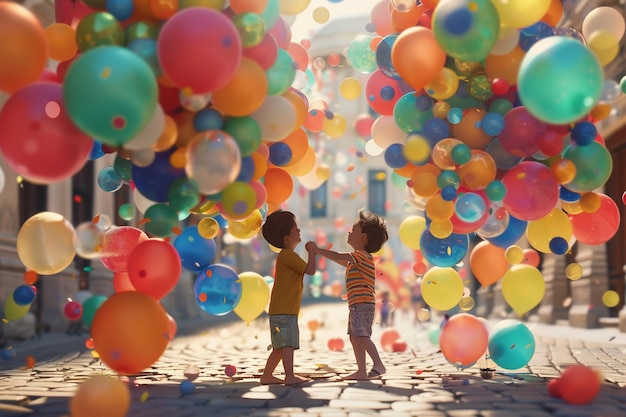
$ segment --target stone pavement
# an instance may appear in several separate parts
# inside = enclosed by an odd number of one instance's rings
[[[142,373],[128,378],[132,401],[129,417],[253,416],[258,417],[359,417],[373,416],[404,417],[545,417],[617,417],[626,415],[626,336],[615,329],[599,329],[587,330],[527,323],[535,338],[536,351],[528,366],[515,372],[498,369],[490,380],[481,378],[480,365],[460,370],[452,366],[428,339],[428,329],[439,320],[414,326],[408,318],[396,317],[395,328],[409,345],[405,352],[382,351],[379,341],[384,329],[375,327],[373,339],[379,347],[388,372],[379,379],[368,381],[343,381],[340,376],[355,370],[354,358],[346,335],[347,307],[344,302],[304,306],[300,316],[301,348],[295,355],[296,373],[313,378],[312,382],[295,387],[258,385],[258,380],[268,354],[269,334],[266,314],[247,326],[232,313],[226,316],[179,324],[179,333],[158,362]],[[0,361],[0,416],[34,416],[57,417],[69,416],[69,401],[81,382],[96,374],[115,375],[83,346],[85,337],[47,334],[40,340],[31,340],[14,344],[16,358]],[[589,405],[572,405],[548,395],[547,381],[560,375],[566,366],[578,363],[588,365],[601,372],[605,379],[599,394]],[[181,383],[194,366],[199,372],[193,393],[181,395]],[[327,340],[339,337],[345,341],[344,351],[329,351]],[[238,372],[231,378],[225,375],[225,365],[234,365]],[[24,366],[27,354],[35,357],[36,363],[30,370]],[[308,324],[316,319],[321,326],[312,333]]]

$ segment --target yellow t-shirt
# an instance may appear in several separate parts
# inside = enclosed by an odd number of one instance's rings
[[[269,314],[285,314],[296,315],[299,313],[303,289],[303,279],[307,264],[297,253],[289,249],[282,249],[278,255],[276,261],[276,269],[274,283],[272,290],[269,309]]]

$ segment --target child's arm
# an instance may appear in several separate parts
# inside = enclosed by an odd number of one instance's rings
[[[314,243],[315,242],[307,242],[306,246],[305,244],[305,249],[306,249],[308,253],[308,257],[307,266],[304,272],[309,275],[313,275],[316,271],[316,247]]]
[[[316,251],[318,255],[322,256],[335,262],[345,267],[349,262],[353,260],[352,255],[346,252],[345,253],[341,253],[326,249],[323,249],[318,247]]]

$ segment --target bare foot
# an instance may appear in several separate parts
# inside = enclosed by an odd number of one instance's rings
[[[285,385],[293,385],[297,384],[304,383],[311,381],[311,379],[306,378],[295,375],[294,374],[293,378],[286,378],[284,382]]]
[[[285,381],[271,375],[269,376],[262,376],[260,379],[260,384],[264,385],[281,384],[285,383]]]
[[[342,377],[343,380],[367,380],[369,379],[367,374],[363,371],[358,371],[353,373],[346,376]]]
[[[375,379],[379,378],[386,372],[386,368],[382,367],[383,368],[379,369],[372,368],[367,375],[369,379]]]

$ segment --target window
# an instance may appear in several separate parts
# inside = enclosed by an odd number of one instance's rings
[[[314,190],[309,193],[310,197],[310,218],[322,218],[327,216],[327,180],[321,186]]]
[[[372,212],[383,216],[386,215],[385,203],[386,201],[386,172],[383,170],[368,170],[368,210]]]

